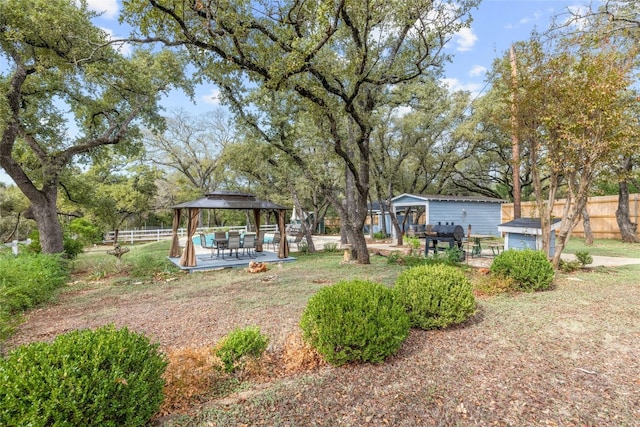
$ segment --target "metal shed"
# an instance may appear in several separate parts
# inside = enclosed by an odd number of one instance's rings
[[[505,234],[505,250],[512,249],[527,249],[542,250],[542,231],[540,218],[520,218],[501,224],[498,228],[499,231]],[[560,227],[561,219],[557,218],[551,220],[550,252],[549,257],[554,256],[555,250],[555,230]]]
[[[450,224],[461,225],[466,232],[470,224],[474,234],[499,236],[498,226],[501,222],[501,206],[506,200],[476,196],[418,195],[405,193],[392,199],[392,208],[396,212],[401,213],[408,207],[419,207],[424,209],[424,224]],[[409,220],[408,225],[413,224]],[[420,221],[422,225],[422,216]]]

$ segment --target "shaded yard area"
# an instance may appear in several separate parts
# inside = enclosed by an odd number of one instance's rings
[[[542,293],[478,297],[478,314],[464,326],[444,331],[412,331],[399,353],[380,365],[349,365],[338,368],[326,366],[302,372],[260,377],[244,387],[244,392],[203,402],[187,416],[163,419],[159,424],[169,425],[378,426],[410,426],[421,425],[606,426],[637,425],[640,413],[640,266],[629,266],[559,275],[554,290]],[[212,346],[233,328],[257,324],[271,339],[270,351],[277,354],[297,325],[308,298],[322,287],[342,279],[363,278],[391,285],[403,267],[388,265],[383,257],[373,256],[371,266],[341,265],[341,254],[301,256],[293,263],[273,264],[266,273],[250,274],[241,269],[178,275],[140,283],[121,281],[114,277],[93,281],[80,277],[64,291],[56,303],[32,312],[7,345],[11,346],[36,340],[47,340],[64,331],[113,323],[145,333],[166,348]]]

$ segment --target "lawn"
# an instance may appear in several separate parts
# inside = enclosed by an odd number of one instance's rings
[[[441,331],[413,331],[398,353],[380,365],[364,364],[336,367],[314,364],[291,366],[292,352],[296,347],[299,318],[309,297],[323,286],[356,277],[391,285],[403,267],[387,264],[385,257],[373,256],[371,266],[341,264],[341,254],[302,255],[296,262],[273,265],[267,273],[251,274],[241,269],[189,274],[179,273],[164,263],[164,243],[135,247],[123,260],[137,260],[135,265],[147,265],[155,273],[143,275],[129,264],[119,265],[102,254],[85,254],[76,262],[74,279],[59,296],[56,303],[31,312],[7,346],[38,340],[47,340],[64,331],[112,323],[146,333],[166,351],[209,348],[234,328],[257,324],[270,339],[270,346],[264,360],[249,372],[242,372],[231,378],[212,373],[210,391],[193,400],[191,408],[155,420],[158,425],[175,426],[217,425],[328,426],[502,425],[621,426],[637,425],[640,413],[640,266],[595,269],[557,276],[553,291],[478,297],[478,313],[464,326]],[[598,242],[587,250],[594,255],[640,255],[636,246]],[[572,240],[568,251],[584,250],[579,241]],[[477,281],[473,268],[467,272]]]

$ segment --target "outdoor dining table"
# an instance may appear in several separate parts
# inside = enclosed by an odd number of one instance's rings
[[[470,234],[468,237],[469,241],[471,241],[473,245],[471,251],[471,257],[477,257],[481,256],[482,250],[482,246],[481,241],[486,240],[495,239],[495,236],[490,235]]]

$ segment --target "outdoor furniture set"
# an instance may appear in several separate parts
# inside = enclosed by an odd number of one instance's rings
[[[211,258],[214,258],[214,250],[216,252],[215,257],[219,258],[221,253],[224,260],[225,251],[229,249],[229,256],[233,255],[235,249],[236,258],[239,258],[239,250],[242,249],[243,255],[247,254],[251,258],[257,256],[256,249],[257,246],[262,246],[264,241],[264,231],[260,232],[259,237],[254,233],[246,233],[241,235],[238,231],[231,231],[227,232],[215,232],[212,243],[208,244],[205,233],[200,233],[200,241],[202,248],[211,250]]]

